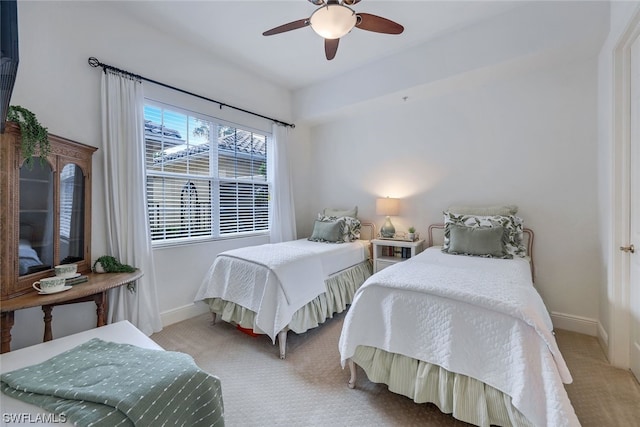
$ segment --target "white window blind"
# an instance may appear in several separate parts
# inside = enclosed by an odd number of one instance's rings
[[[83,234],[85,217],[83,208],[85,203],[84,196],[84,188],[85,178],[81,168],[77,164],[69,163],[64,166],[60,172],[59,214],[60,240],[59,244],[60,254],[60,259],[65,260],[76,258],[76,255],[82,253],[84,246]]]
[[[228,124],[206,116],[196,116],[174,107],[149,103],[145,107],[145,138],[148,208],[152,242],[187,241],[193,239],[225,237],[268,230],[269,183],[267,179],[267,147],[268,135]]]

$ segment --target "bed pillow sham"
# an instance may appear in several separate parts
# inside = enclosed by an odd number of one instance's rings
[[[329,217],[348,217],[357,218],[358,208],[356,205],[354,208],[346,210],[327,208],[326,207],[323,211],[323,215]]]
[[[450,240],[450,224],[472,227],[502,227],[505,229],[506,237],[505,247],[508,253],[515,257],[522,257],[526,256],[526,249],[523,243],[523,222],[522,218],[512,215],[493,215],[489,216],[458,214],[447,211],[444,211],[444,217],[445,229],[444,234],[443,251],[448,251]]]
[[[307,239],[310,241],[332,243],[344,243],[343,232],[344,226],[345,224],[343,220],[329,221],[324,221],[316,220],[314,224],[312,235]]]
[[[329,222],[341,220],[344,221],[343,239],[345,242],[349,242],[354,241],[360,239],[361,225],[360,220],[354,217],[347,216],[339,217],[331,216],[327,216],[322,214],[318,214],[317,220],[322,221],[327,221]]]
[[[487,216],[500,215],[506,216],[511,215],[517,214],[518,210],[518,206],[514,205],[500,205],[478,206],[460,205],[455,206],[450,206],[446,211],[458,214],[475,215]]]
[[[449,243],[447,253],[457,255],[463,255],[495,258],[510,259],[514,257],[506,250],[507,233],[505,228],[500,226],[490,227],[471,227],[454,224],[449,224]]]

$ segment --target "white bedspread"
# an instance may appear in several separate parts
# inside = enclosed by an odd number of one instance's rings
[[[511,396],[513,404],[536,426],[578,426],[579,422],[562,383],[571,383],[572,379],[552,333],[552,324],[544,303],[531,282],[529,263],[524,259],[501,260],[443,254],[438,248],[430,248],[414,258],[387,268],[369,278],[358,291],[345,320],[339,344],[342,364],[353,355],[358,345],[367,345],[439,365],[448,370],[475,378]]]
[[[366,260],[366,242],[360,241],[350,243],[334,244],[312,242],[304,239],[294,241],[248,247],[222,252],[217,256],[204,279],[195,297],[195,302],[210,298],[219,298],[236,303],[256,313],[256,326],[274,341],[277,335],[291,320],[296,311],[326,291],[325,280],[332,274]]]

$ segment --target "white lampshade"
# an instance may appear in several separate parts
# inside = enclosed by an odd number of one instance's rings
[[[376,201],[376,214],[380,215],[393,216],[398,215],[399,211],[399,199],[391,198],[388,197],[384,198],[378,198]]]
[[[350,32],[356,24],[357,20],[355,12],[348,7],[338,4],[330,4],[319,8],[312,14],[309,20],[311,28],[319,35],[326,39],[338,39]]]

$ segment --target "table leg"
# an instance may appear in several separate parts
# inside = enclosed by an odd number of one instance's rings
[[[7,312],[2,312],[0,317],[1,323],[1,346],[0,353],[5,353],[10,351],[11,335],[11,330],[14,323],[14,311],[9,311]]]
[[[96,305],[97,323],[97,327],[103,326],[107,324],[106,320],[107,298],[107,292],[102,292],[94,295],[94,300]]]
[[[52,313],[53,305],[43,305],[42,309],[44,313],[44,331],[43,342],[51,341],[53,339],[52,336],[51,321],[52,323]]]

